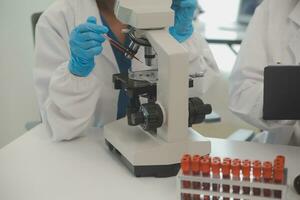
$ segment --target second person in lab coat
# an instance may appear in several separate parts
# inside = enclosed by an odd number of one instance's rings
[[[300,145],[300,125],[299,121],[265,121],[262,119],[263,113],[263,80],[264,68],[269,65],[274,65],[278,63],[285,65],[294,65],[300,63],[300,0],[264,0],[262,4],[258,7],[254,16],[248,28],[247,35],[243,43],[235,66],[231,75],[230,102],[230,109],[241,118],[251,124],[261,129],[269,132],[269,134],[262,138],[262,142],[285,144],[293,144]]]
[[[106,41],[98,36],[105,33],[126,44],[126,39],[121,33],[121,29],[125,27],[115,18],[113,11],[114,0],[59,0],[43,13],[37,25],[36,32],[36,67],[34,71],[36,90],[43,123],[47,126],[54,141],[69,140],[78,137],[90,126],[102,126],[117,119],[125,116],[124,95],[113,88],[112,75],[131,68],[135,70],[145,68],[141,63],[127,60]],[[209,79],[218,73],[218,69],[206,42],[197,31],[193,30],[192,26],[183,27],[192,23],[193,13],[196,0],[174,0],[172,8],[175,12],[175,24],[169,33],[189,51],[189,71],[193,73],[206,71],[206,77],[201,81],[202,88],[197,88],[199,93],[203,92]],[[143,49],[136,54],[138,58],[143,60]],[[180,31],[188,33],[183,35],[176,35]],[[92,45],[96,47],[86,52]],[[108,30],[103,29],[103,24],[107,26]],[[82,41],[93,41],[88,43]]]

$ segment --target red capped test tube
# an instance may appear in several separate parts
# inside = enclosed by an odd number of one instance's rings
[[[191,156],[187,154],[183,156],[181,162],[181,168],[184,175],[190,175],[191,171]],[[182,181],[182,187],[186,189],[191,188],[191,182],[189,181]],[[185,193],[182,194],[182,199],[185,200],[191,200],[191,194]]]
[[[277,157],[276,155],[275,162],[278,161],[278,163],[281,163],[284,167],[285,165],[285,156],[282,155],[278,155]]]
[[[260,161],[257,160],[253,162],[253,174],[254,180],[252,181],[257,182],[261,182],[262,169],[262,165]],[[261,196],[261,189],[259,188],[255,188],[254,186],[253,191],[253,195],[256,196]]]
[[[221,163],[221,159],[218,157],[214,157],[212,160],[211,167],[212,165],[212,170],[213,178],[218,179],[220,179],[220,175]],[[214,183],[213,185],[212,183],[212,188],[214,192],[219,192],[220,190],[220,184],[218,184]],[[213,196],[213,200],[217,200],[220,198],[217,196]]]
[[[210,177],[210,159],[205,157],[201,159],[202,175],[204,177]],[[209,191],[210,189],[210,183],[208,183],[204,182],[203,184],[202,182],[202,189],[205,191]],[[210,196],[206,195],[204,196],[204,200],[209,200],[210,198]]]
[[[228,162],[230,165],[231,167],[232,159],[231,158],[225,157],[224,159],[223,157],[223,162]]]
[[[274,161],[274,172],[273,170],[274,178],[274,182],[277,184],[283,184],[284,176],[284,168],[285,160],[284,156],[277,156],[275,160]],[[280,190],[274,190],[274,197],[277,198],[281,199],[282,197],[282,191]]]
[[[208,159],[209,160],[209,164],[211,164],[212,159],[211,156],[207,155],[204,156],[203,155],[201,159]]]
[[[272,181],[272,173],[273,169],[272,167],[272,163],[267,161],[263,163],[263,181],[266,183],[271,183]],[[265,197],[271,197],[271,190],[269,189],[263,189],[264,198]]]
[[[224,157],[222,165],[222,177],[225,181],[225,179],[230,179],[230,175],[231,163],[231,159],[227,158],[225,159]],[[222,184],[222,187],[223,193],[229,193],[230,191],[230,185],[224,184]],[[228,200],[231,198],[225,197],[223,197],[223,200]]]
[[[251,165],[251,161],[249,160],[244,160],[242,163],[242,167],[243,181],[248,182],[250,182],[250,175]],[[250,194],[250,187],[242,187],[243,191],[243,194],[248,195]]]
[[[200,174],[200,163],[201,157],[198,155],[194,155],[192,159],[192,174],[195,176],[199,176]],[[193,182],[192,185],[193,185],[193,189],[197,189],[200,190],[201,188],[201,183],[199,182]],[[200,195],[198,194],[194,194],[193,196],[193,200],[200,200]]]
[[[241,161],[238,159],[234,159],[232,162],[231,166],[232,172],[232,178],[233,180],[237,180],[240,181],[240,175],[241,165]],[[233,185],[232,187],[233,193],[238,194],[240,194],[240,186],[238,185]],[[236,200],[240,200],[238,199],[233,199]]]

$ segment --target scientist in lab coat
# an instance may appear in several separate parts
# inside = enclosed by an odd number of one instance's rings
[[[295,65],[300,63],[300,0],[264,0],[262,4],[256,9],[256,12],[248,28],[247,34],[242,46],[230,79],[230,109],[242,119],[251,124],[263,130],[268,131],[256,138],[260,142],[284,144],[300,145],[300,125],[299,121],[265,121],[262,119],[263,113],[263,78],[264,68],[269,65],[273,65],[280,63],[283,65]]]
[[[128,60],[103,37],[104,33],[127,45],[128,39],[120,30],[127,27],[117,20],[113,12],[115,0],[58,0],[43,13],[36,27],[36,65],[34,72],[35,86],[43,123],[47,126],[53,140],[58,141],[73,139],[83,134],[89,126],[101,127],[106,124],[126,116],[126,98],[123,91],[114,90],[112,75],[121,72],[127,72],[129,68],[136,70],[147,69],[144,65],[134,60]],[[197,31],[193,29],[192,20],[196,0],[173,0],[172,8],[175,12],[175,23],[169,32],[189,53],[189,60],[190,66],[181,67],[189,67],[190,73],[205,71],[207,76],[198,83],[203,87],[197,89],[198,94],[204,92],[213,76],[218,73],[218,69],[207,44]],[[145,60],[142,47],[137,54],[138,59]]]

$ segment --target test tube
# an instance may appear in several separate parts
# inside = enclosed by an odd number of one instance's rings
[[[242,163],[242,167],[243,181],[248,182],[250,182],[250,177],[251,161],[249,160],[244,160]],[[250,187],[245,187],[241,188],[243,189],[243,194],[248,195],[250,195]]]
[[[205,159],[205,157],[201,159],[202,175],[204,177],[210,177],[210,159],[206,157]],[[204,182],[203,184],[202,182],[202,187],[204,191],[209,191],[210,189],[210,183],[208,183]],[[209,200],[210,198],[210,196],[206,195],[204,196],[204,200]]]
[[[285,156],[281,155],[277,155],[279,156],[276,156],[275,161],[277,161],[283,165],[284,167],[285,165]]]
[[[200,174],[200,163],[201,157],[198,155],[194,155],[192,159],[192,172],[193,176],[199,176]],[[199,182],[193,182],[192,185],[193,185],[193,189],[198,189],[199,191],[201,187],[201,183]],[[193,200],[200,200],[200,195],[198,194],[194,194],[193,196]]]
[[[231,159],[229,158],[225,158],[223,159],[222,168],[222,177],[225,181],[225,179],[230,179],[230,175],[231,163]],[[224,184],[222,184],[222,189],[223,193],[229,193],[230,191],[230,185]],[[223,200],[229,200],[229,198],[225,197],[223,197]]]
[[[221,163],[221,159],[218,157],[214,157],[212,160],[211,167],[212,165],[212,170],[213,178],[218,179],[220,179],[220,173]],[[220,184],[214,184],[216,183],[212,184],[212,188],[214,192],[219,192],[220,190]],[[217,200],[220,198],[217,196],[213,196],[213,200]]]
[[[191,167],[191,156],[187,154],[185,155],[184,155],[181,161],[181,168],[184,175],[190,175]],[[189,181],[182,181],[182,187],[186,189],[191,188],[191,182]],[[182,199],[185,200],[191,200],[191,194],[185,193],[182,194]]]
[[[227,162],[231,165],[232,160],[230,159],[232,158],[225,157],[224,159],[223,157],[223,162]]]
[[[253,162],[253,172],[254,180],[252,181],[257,182],[261,182],[261,174],[262,166],[260,161],[257,160]],[[261,196],[261,189],[259,188],[255,188],[254,186],[253,191],[253,195],[256,196]]]
[[[263,163],[263,181],[266,183],[271,183],[272,181],[272,163],[267,161]],[[265,197],[271,197],[271,190],[269,189],[263,189],[264,198]]]
[[[207,155],[203,156],[202,155],[202,159],[208,159],[209,160],[209,164],[211,164],[212,159],[211,156]]]
[[[240,181],[240,175],[241,165],[241,161],[238,159],[234,159],[232,162],[231,166],[232,172],[232,178],[233,180],[237,180]],[[240,186],[238,185],[233,185],[232,187],[233,193],[238,194],[240,194]],[[238,199],[233,199],[236,200],[240,200]]]
[[[274,182],[277,184],[281,184],[283,183],[284,175],[284,165],[285,161],[284,156],[277,156],[275,160],[274,161],[274,173],[273,171],[274,177]],[[280,190],[274,190],[274,197],[277,198],[281,199],[282,197],[282,191]]]
[[[277,184],[282,184],[283,182],[283,173],[284,175],[283,168],[281,166],[275,165],[274,168],[274,182]],[[274,190],[274,197],[277,198],[281,199],[282,197],[282,191],[280,190]]]

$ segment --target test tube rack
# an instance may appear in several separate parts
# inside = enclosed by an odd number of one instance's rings
[[[272,169],[272,177],[271,181],[267,182],[263,181],[263,177],[260,182],[256,181],[253,172],[253,164],[250,164],[250,168],[249,175],[247,181],[244,181],[243,171],[242,166],[239,172],[238,180],[237,178],[236,180],[232,173],[232,166],[231,168],[229,177],[227,179],[223,179],[222,167],[220,166],[219,174],[213,173],[211,163],[209,169],[209,174],[203,175],[203,172],[201,172],[201,167],[199,167],[199,173],[193,174],[192,163],[190,166],[190,172],[186,174],[186,166],[185,168],[185,172],[184,174],[183,165],[177,176],[177,182],[178,200],[211,200],[227,200],[231,199],[238,200],[268,200],[272,199],[279,200],[285,200],[287,193],[287,181],[288,169],[284,167],[284,160],[281,165],[282,169],[281,182],[275,182],[275,174],[274,170],[276,158],[274,161],[274,166]],[[223,186],[227,186],[229,188],[227,192],[223,192]],[[254,189],[260,190],[260,194],[254,194]],[[242,190],[247,187],[249,191],[246,193]],[[269,191],[269,195],[265,196],[264,191]],[[238,193],[236,190],[234,193],[234,187],[238,187]],[[204,184],[209,185],[208,187],[204,189]],[[194,187],[194,184],[198,184],[197,188]],[[263,171],[261,168],[261,175],[263,175]],[[214,159],[207,156],[205,158]],[[218,158],[221,164],[223,162]],[[197,156],[201,159],[203,157]]]

